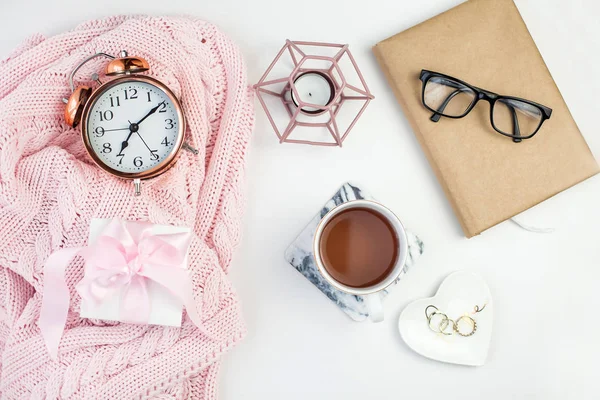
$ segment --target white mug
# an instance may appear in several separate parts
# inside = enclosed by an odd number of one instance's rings
[[[384,317],[383,307],[380,292],[393,283],[400,275],[403,272],[408,254],[408,249],[407,236],[404,227],[399,219],[391,210],[379,203],[368,200],[355,200],[341,204],[327,213],[320,222],[316,230],[313,242],[313,248],[316,264],[321,274],[329,284],[339,290],[353,295],[362,296],[366,304],[370,317],[373,322],[379,322],[383,321]],[[345,285],[334,279],[327,271],[323,263],[320,250],[320,243],[323,231],[325,227],[331,219],[343,211],[352,208],[366,208],[375,211],[384,217],[390,224],[395,232],[398,245],[398,255],[394,266],[390,273],[380,282],[370,287],[358,288]]]

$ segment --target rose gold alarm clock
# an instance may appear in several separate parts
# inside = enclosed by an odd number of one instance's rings
[[[138,57],[130,57],[122,50],[119,59],[105,53],[97,53],[80,62],[69,76],[69,82],[72,93],[69,99],[62,100],[66,103],[65,116],[66,122],[73,127],[80,125],[82,138],[86,149],[93,161],[105,171],[120,178],[134,181],[136,195],[141,194],[141,180],[152,178],[162,174],[174,164],[182,148],[186,148],[197,154],[197,151],[184,144],[185,118],[180,102],[171,90],[159,80],[139,73],[150,70],[147,61]],[[94,73],[93,78],[99,85],[95,90],[85,86],[74,87],[74,75],[85,64],[96,57],[105,57],[111,60],[106,67],[105,76],[115,78],[102,83]]]

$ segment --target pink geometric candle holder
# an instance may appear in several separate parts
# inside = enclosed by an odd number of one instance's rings
[[[285,44],[254,88],[269,121],[281,143],[285,142],[327,146],[341,146],[373,97],[347,45],[326,43],[293,41],[287,40]]]

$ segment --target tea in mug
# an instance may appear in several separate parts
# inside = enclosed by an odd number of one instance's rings
[[[332,218],[323,229],[319,246],[322,261],[325,268],[332,278],[346,286],[357,288],[364,288],[376,285],[384,280],[393,270],[397,260],[399,247],[398,238],[393,227],[384,215],[371,209],[358,207],[344,210]]]

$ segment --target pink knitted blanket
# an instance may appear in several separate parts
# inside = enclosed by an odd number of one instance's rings
[[[32,37],[0,63],[0,303],[1,396],[8,399],[45,398],[127,399],[141,397],[212,399],[216,397],[216,377],[220,356],[245,334],[238,303],[226,275],[234,249],[240,238],[240,221],[243,208],[242,186],[244,162],[253,123],[253,109],[242,57],[232,42],[211,24],[192,18],[117,17],[87,22],[69,32],[50,38]],[[196,232],[189,251],[190,272],[204,325],[213,339],[203,336],[184,313],[182,328],[111,323],[79,318],[80,300],[73,287],[83,276],[83,261],[76,257],[65,273],[72,301],[57,363],[50,359],[37,326],[43,285],[43,264],[50,254],[58,249],[85,245],[91,218],[116,218],[190,226]],[[188,123],[187,141],[201,152],[197,157],[185,150],[174,167],[158,178],[144,183],[143,196],[134,198],[131,184],[104,173],[87,157],[78,129],[72,129],[64,123],[62,97],[68,97],[67,75],[80,60],[100,50],[115,55],[122,49],[149,60],[150,74],[168,85],[181,100]],[[106,61],[100,59],[88,64],[78,74],[80,83],[95,87],[89,76],[94,72],[102,71]]]

